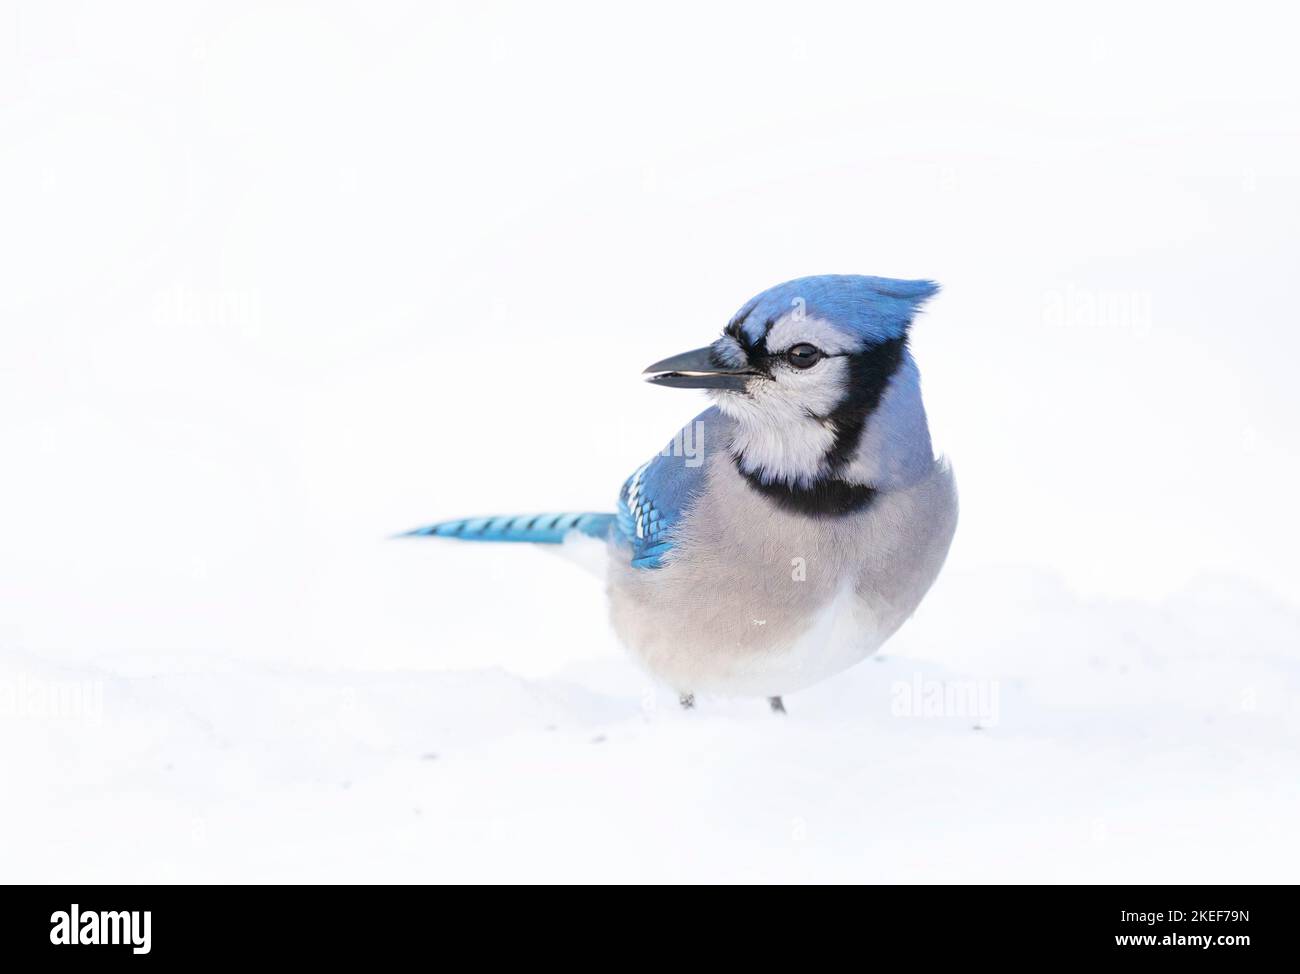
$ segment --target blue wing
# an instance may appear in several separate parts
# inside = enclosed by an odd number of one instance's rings
[[[664,557],[674,546],[676,527],[705,482],[705,463],[709,449],[722,449],[721,414],[714,407],[701,414],[680,432],[661,453],[637,469],[621,488],[615,524],[616,536],[631,548],[631,565],[640,569],[654,569],[662,566]]]

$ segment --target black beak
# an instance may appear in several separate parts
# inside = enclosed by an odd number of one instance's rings
[[[746,368],[729,368],[716,364],[711,345],[674,356],[655,363],[644,370],[648,382],[657,385],[680,388],[723,389],[733,391],[744,391],[748,379],[758,373]]]

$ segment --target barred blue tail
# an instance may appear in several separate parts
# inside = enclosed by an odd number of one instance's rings
[[[470,518],[437,523],[406,532],[402,537],[441,537],[475,541],[559,544],[570,534],[575,531],[591,537],[605,538],[615,521],[615,515],[611,513],[549,513],[545,514]]]

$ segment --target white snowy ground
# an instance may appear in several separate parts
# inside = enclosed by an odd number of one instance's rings
[[[705,700],[690,714],[651,687],[609,640],[581,644],[551,677],[525,678],[504,669],[313,669],[221,662],[219,657],[116,656],[79,668],[57,668],[11,652],[0,653],[0,745],[7,795],[0,809],[0,879],[38,882],[407,881],[941,881],[1293,882],[1300,874],[1300,714],[1300,623],[1294,610],[1240,583],[1207,581],[1160,605],[1079,600],[1043,572],[946,574],[921,611],[877,660],[789,700],[784,720],[759,703]],[[477,619],[475,635],[488,648],[506,615]],[[601,611],[594,582],[589,604],[571,606],[574,613]]]

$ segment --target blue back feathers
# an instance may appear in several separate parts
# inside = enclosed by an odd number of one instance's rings
[[[739,325],[752,343],[760,341],[771,324],[797,309],[808,317],[825,320],[856,335],[866,345],[876,344],[903,336],[921,304],[939,291],[939,285],[929,280],[902,280],[860,275],[818,275],[785,282],[759,294],[744,305],[732,320],[732,324]]]

